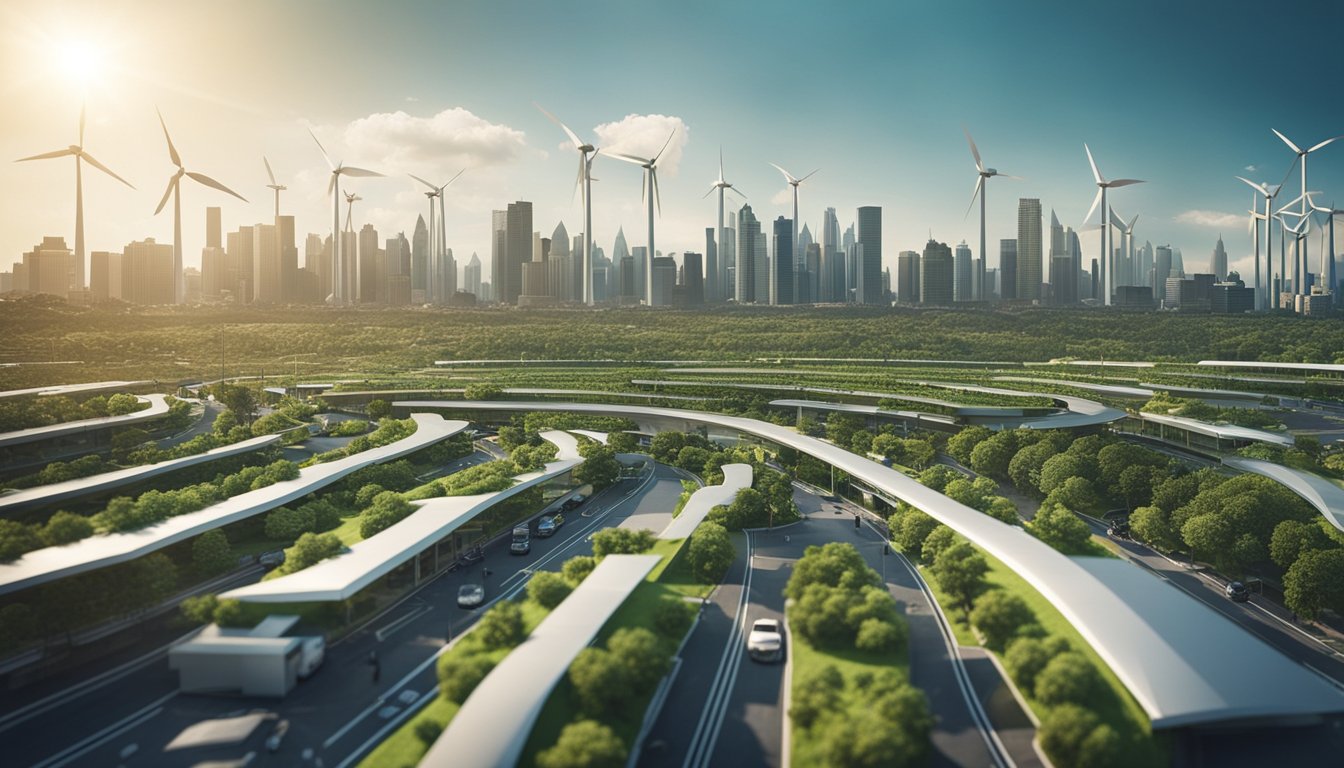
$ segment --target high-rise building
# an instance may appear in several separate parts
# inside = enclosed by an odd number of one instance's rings
[[[119,300],[123,298],[123,270],[121,253],[101,251],[93,251],[90,255],[90,288],[92,301]],[[208,248],[204,250],[223,254],[223,248]]]
[[[844,258],[841,250],[839,227],[835,209],[829,206],[824,212],[821,236],[820,276],[817,282],[816,300],[820,302],[834,302],[843,300],[844,274]]]
[[[948,245],[929,239],[924,250],[920,270],[920,292],[922,303],[928,305],[951,305],[954,299],[954,261],[951,249]]]
[[[482,283],[481,274],[482,266],[481,261],[477,253],[473,252],[471,257],[464,269],[463,281],[464,289],[468,292],[476,296],[478,300],[484,300],[482,293]]]
[[[864,206],[858,208],[856,214],[857,232],[856,236],[857,242],[863,245],[861,256],[860,295],[859,303],[870,304],[884,303],[885,298],[882,294],[881,282],[882,262],[882,209],[878,206]]]
[[[295,220],[293,215],[281,215],[275,219],[276,233],[280,263],[280,277],[279,300],[287,302],[297,301],[299,296],[297,288],[298,272],[298,251],[296,243]]]
[[[357,251],[358,257],[358,273],[354,295],[358,297],[359,303],[377,303],[380,299],[380,279],[384,269],[380,268],[380,252],[378,232],[371,223],[365,223],[358,233]]]
[[[411,287],[414,303],[422,303],[427,302],[429,253],[429,233],[423,215],[418,215],[411,240]]]
[[[1042,207],[1039,199],[1021,197],[1019,201],[1017,251],[1017,298],[1037,300],[1041,299],[1042,277]]]
[[[652,283],[651,288],[650,304],[654,306],[670,306],[673,302],[673,296],[677,281],[677,268],[675,259],[670,256],[658,256],[653,258],[650,266]]]
[[[705,250],[704,257],[705,261],[703,299],[710,303],[719,301],[718,291],[719,287],[718,282],[719,268],[717,244],[715,240],[716,227],[705,227]]]
[[[705,303],[705,293],[706,281],[702,255],[694,252],[684,252],[682,259],[681,278],[680,283],[682,287],[685,304],[689,306],[698,306]],[[713,228],[707,228],[707,237],[712,237]]]
[[[1152,296],[1156,299],[1165,296],[1167,280],[1175,274],[1173,270],[1173,257],[1172,250],[1169,245],[1156,246],[1150,287]]]
[[[272,224],[257,224],[252,228],[253,236],[253,246],[252,250],[253,262],[252,274],[253,278],[253,301],[257,303],[272,304],[279,303],[282,284],[281,275],[281,262],[277,248],[276,227]]]
[[[503,302],[506,291],[507,274],[506,255],[507,210],[493,210],[492,218],[491,263],[492,267],[491,278],[491,297],[489,301]]]
[[[20,289],[35,293],[55,295],[64,298],[68,296],[72,290],[79,290],[83,287],[76,284],[76,272],[75,263],[77,259],[61,237],[48,236],[22,257],[23,271],[26,276],[26,282]]]
[[[1211,258],[1210,265],[1210,271],[1218,280],[1222,280],[1226,278],[1228,273],[1228,267],[1227,254],[1220,234]]]
[[[814,304],[820,301],[818,290],[821,272],[821,244],[814,242],[808,244],[801,268],[796,278],[797,290],[800,303]]]
[[[968,302],[974,300],[974,292],[973,288],[974,274],[971,249],[963,239],[956,247],[954,254],[953,295],[953,302]]]
[[[172,304],[176,302],[176,282],[174,272],[174,247],[170,244],[160,244],[150,239],[129,243],[123,250],[122,266],[123,270],[122,285],[122,298],[130,303],[146,305]]]
[[[795,273],[793,283],[793,303],[809,303],[802,295],[805,286],[810,284],[806,259],[807,249],[814,243],[814,239],[807,225],[803,224],[793,245],[795,258],[794,269]]]
[[[795,291],[794,276],[797,268],[793,251],[793,221],[780,215],[773,223],[773,250],[774,254],[771,273],[770,300],[773,305],[795,304]]]
[[[500,300],[505,303],[516,304],[522,290],[521,281],[522,265],[531,260],[533,227],[532,216],[532,202],[517,201],[508,205],[506,214],[505,249],[505,272],[502,283],[497,290]]]
[[[738,304],[752,303],[758,300],[756,293],[757,279],[757,265],[755,259],[757,252],[757,243],[761,237],[760,223],[755,216],[749,204],[744,204],[737,214],[737,239],[735,271],[735,299]]]
[[[226,282],[221,292],[226,288],[235,304],[251,303],[253,294],[253,274],[254,262],[253,253],[255,242],[252,226],[242,226],[237,231],[226,234]]]
[[[1017,296],[1017,266],[1018,260],[1016,239],[1000,239],[1000,265],[999,269],[1000,299],[1006,301],[1015,300]]]
[[[904,304],[917,304],[921,301],[920,284],[920,254],[914,251],[907,251],[899,252],[897,259],[897,301]]]

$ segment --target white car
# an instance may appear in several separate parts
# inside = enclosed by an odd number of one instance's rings
[[[479,606],[484,602],[485,592],[483,586],[478,584],[465,584],[460,587],[458,592],[457,603],[460,608],[474,608]]]
[[[758,619],[753,623],[752,628],[747,640],[747,650],[752,659],[765,662],[777,661],[783,658],[783,640],[781,622],[775,619]]]

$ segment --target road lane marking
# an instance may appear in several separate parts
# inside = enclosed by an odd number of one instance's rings
[[[176,690],[137,711],[70,746],[55,755],[35,764],[32,768],[59,768],[81,757],[126,732],[155,717],[163,711],[162,705],[178,695]]]

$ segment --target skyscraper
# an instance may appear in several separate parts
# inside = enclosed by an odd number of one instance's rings
[[[718,289],[719,264],[718,260],[717,245],[715,241],[716,227],[705,227],[705,234],[706,241],[705,250],[705,277],[703,291],[703,300],[713,303],[719,300]]]
[[[418,214],[411,241],[411,279],[412,301],[417,304],[427,301],[428,272],[429,256],[429,233],[423,216]]]
[[[1210,266],[1210,271],[1218,281],[1224,280],[1227,276],[1228,270],[1227,255],[1221,235],[1220,235],[1211,257]]]
[[[973,289],[974,273],[971,249],[963,239],[956,247],[954,255],[953,290],[953,302],[968,302],[974,300]]]
[[[920,254],[909,250],[899,252],[897,263],[897,301],[904,304],[918,304],[921,296],[920,289]]]
[[[686,306],[698,306],[705,303],[705,275],[701,254],[692,252],[684,252],[682,261],[681,282]],[[707,237],[712,237],[714,228],[707,228]]]
[[[120,300],[123,296],[123,277],[122,254],[102,251],[93,251],[90,255],[90,286],[92,301]],[[222,258],[223,248],[206,248]]]
[[[1017,239],[1000,239],[1000,265],[999,269],[1000,293],[1000,299],[1007,301],[1017,299]]]
[[[274,225],[266,224],[258,224],[253,227],[253,266],[252,270],[253,282],[253,302],[267,304],[275,304],[281,300],[281,262],[277,247],[276,229]]]
[[[815,291],[817,302],[833,302],[842,300],[844,281],[844,261],[840,243],[838,222],[835,209],[828,206],[823,215],[820,263],[820,274]]]
[[[795,304],[794,275],[797,267],[793,252],[793,221],[780,215],[773,223],[773,250],[774,254],[772,267],[770,299],[773,305]]]
[[[1152,295],[1155,301],[1159,299],[1165,295],[1167,279],[1174,275],[1173,268],[1173,257],[1172,250],[1169,245],[1156,246],[1152,276],[1152,280],[1150,284]]]
[[[361,228],[358,235],[358,263],[359,269],[356,294],[360,303],[376,303],[380,301],[381,274],[384,270],[381,263],[378,232],[371,223],[366,223]],[[255,285],[260,283],[261,277],[254,275]],[[257,290],[254,286],[254,295]]]
[[[950,305],[954,299],[954,263],[951,248],[947,245],[931,239],[926,244],[920,269],[921,288],[920,293],[923,305]]]
[[[159,244],[152,237],[143,241],[137,241],[127,244],[123,250],[122,266],[123,270],[122,287],[122,298],[130,303],[148,305],[173,304],[176,300],[176,281],[174,271],[174,247],[170,244]]]
[[[794,294],[792,298],[793,303],[807,303],[807,299],[801,295],[804,287],[810,284],[808,277],[808,266],[806,260],[807,249],[815,242],[807,225],[803,224],[802,229],[799,231],[797,241],[793,243],[795,277],[794,275],[793,290]]]
[[[1041,299],[1042,275],[1042,208],[1039,199],[1021,197],[1019,201],[1017,251],[1017,298],[1037,300]]]
[[[765,266],[756,264],[757,243],[761,236],[760,224],[752,210],[750,204],[744,204],[737,214],[737,250],[735,281],[735,300],[740,304],[756,302],[758,298],[756,294],[757,268]]]
[[[881,285],[882,259],[882,212],[880,206],[864,206],[858,208],[856,213],[857,227],[856,239],[863,247],[861,255],[860,303],[869,304],[884,303]]]
[[[482,263],[477,253],[473,252],[471,257],[464,269],[463,282],[464,290],[476,296],[478,300],[483,300],[481,288],[482,281],[481,277]]]

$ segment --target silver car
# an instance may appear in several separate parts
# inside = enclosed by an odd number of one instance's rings
[[[479,584],[464,584],[459,589],[457,600],[458,606],[462,608],[473,608],[478,607],[484,602],[485,592],[484,587]]]
[[[752,659],[764,662],[780,661],[783,657],[783,640],[781,622],[775,619],[758,619],[753,623],[752,628],[747,640],[747,650]]]

